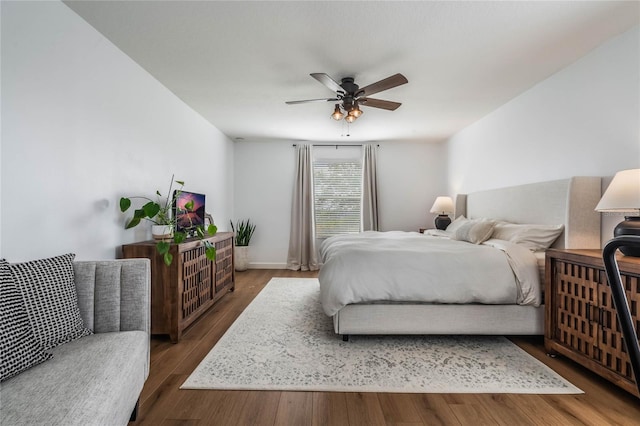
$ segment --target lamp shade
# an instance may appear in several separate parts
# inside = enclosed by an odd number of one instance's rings
[[[447,196],[438,196],[435,201],[429,213],[448,214],[453,213],[454,209],[452,198]]]
[[[617,172],[595,209],[602,212],[635,212],[640,211],[640,169],[632,169]],[[614,229],[614,236],[636,235],[640,236],[640,216],[626,216],[624,221],[620,222]],[[640,257],[640,247],[634,246],[621,246],[619,251],[628,256]]]
[[[622,170],[616,174],[595,209],[602,212],[631,212],[640,210],[640,169]]]

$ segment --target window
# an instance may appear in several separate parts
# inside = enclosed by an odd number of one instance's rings
[[[314,184],[315,225],[317,238],[324,238],[339,234],[352,233],[358,233],[361,229],[362,168],[362,160],[350,158],[346,159],[326,158],[324,159],[315,159],[313,164]]]

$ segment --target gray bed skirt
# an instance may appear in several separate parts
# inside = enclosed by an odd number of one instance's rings
[[[544,304],[538,307],[517,305],[482,305],[478,304],[462,305],[414,304],[400,303],[398,304],[355,304],[346,306],[333,316],[334,329],[336,333],[344,335],[375,334],[467,334],[496,335],[544,335]]]

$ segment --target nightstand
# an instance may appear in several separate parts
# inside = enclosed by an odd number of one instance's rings
[[[629,392],[640,397],[634,381],[630,363],[623,341],[604,267],[601,250],[547,250],[546,255],[545,288],[545,348],[549,354],[560,354],[578,363]],[[636,327],[640,326],[640,258],[618,255],[617,259],[621,276]]]

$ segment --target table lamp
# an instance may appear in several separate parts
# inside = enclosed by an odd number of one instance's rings
[[[617,172],[595,209],[600,212],[635,212],[637,215],[640,211],[640,169],[631,169]],[[621,222],[614,228],[614,237],[625,235],[636,235],[640,236],[640,216],[625,216],[625,220]],[[619,251],[628,256],[640,257],[640,248],[622,246]]]
[[[447,196],[438,196],[435,201],[429,213],[438,213],[438,215],[435,219],[435,227],[440,230],[445,230],[451,222],[451,220],[448,215],[449,214],[453,213],[454,209],[452,198]]]

